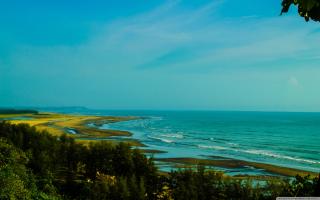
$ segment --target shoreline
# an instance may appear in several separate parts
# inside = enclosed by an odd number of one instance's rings
[[[14,124],[19,124],[23,123],[28,124],[31,126],[35,126],[37,130],[42,131],[47,131],[51,134],[56,136],[60,136],[64,134],[74,138],[78,142],[87,145],[91,142],[96,142],[102,140],[106,140],[117,143],[118,142],[124,142],[129,144],[132,146],[140,147],[144,146],[141,142],[134,139],[129,138],[133,134],[127,131],[115,130],[109,130],[99,129],[99,126],[103,124],[130,120],[137,119],[136,117],[125,117],[103,116],[95,116],[77,115],[54,113],[41,113],[37,114],[0,114],[0,120],[4,120],[9,121]],[[119,141],[113,141],[111,137],[116,137],[128,137],[122,139]],[[88,126],[91,122],[98,126]]]
[[[75,141],[87,146],[92,142],[107,141],[114,143],[124,142],[129,144],[129,145],[140,149],[144,154],[154,154],[165,153],[167,152],[155,149],[142,149],[138,147],[148,147],[140,141],[136,139],[130,138],[133,134],[128,131],[105,129],[98,129],[104,124],[140,119],[139,117],[126,117],[104,116],[91,116],[70,114],[50,113],[40,113],[36,114],[0,114],[0,121],[5,120],[15,124],[24,123],[34,126],[41,131],[48,131],[50,134],[58,136],[65,134],[75,139]],[[284,167],[266,163],[262,163],[226,158],[215,159],[217,156],[209,156],[208,159],[191,158],[187,157],[181,158],[157,158],[155,161],[166,163],[170,163],[173,167],[178,169],[183,168],[193,168],[197,165],[204,165],[210,167],[215,167],[229,169],[233,169],[251,167],[254,169],[260,169],[276,176],[292,177],[298,174],[301,175],[306,175],[317,176],[319,173],[304,170],[287,167]],[[239,176],[251,176],[253,175],[239,174]]]
[[[196,165],[201,165],[211,167],[219,167],[225,169],[235,169],[246,168],[259,169],[271,174],[281,176],[289,177],[293,177],[298,174],[304,176],[310,175],[312,177],[318,176],[318,173],[314,172],[286,167],[279,166],[265,163],[252,162],[248,161],[233,159],[221,157],[218,160],[213,157],[206,159],[195,158],[185,157],[179,158],[158,158],[154,160],[166,163],[174,163],[179,168],[194,168],[198,166]],[[247,177],[252,175],[240,174],[240,176],[246,175]],[[234,175],[237,176],[239,175]]]

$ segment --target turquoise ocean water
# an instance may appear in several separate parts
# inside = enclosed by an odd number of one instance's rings
[[[155,157],[185,157],[206,158],[206,156],[219,156],[236,159],[273,164],[288,167],[307,170],[316,172],[320,172],[320,113],[300,113],[278,112],[237,112],[203,111],[93,111],[85,114],[113,115],[126,116],[135,116],[144,117],[141,119],[104,125],[100,128],[107,129],[127,130],[133,133],[132,137],[140,140],[151,149],[163,150],[169,152],[162,154],[156,154]]]

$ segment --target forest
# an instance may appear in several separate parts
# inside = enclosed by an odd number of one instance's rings
[[[14,109],[0,108],[0,114],[38,114],[39,112],[35,110],[26,109],[24,110],[20,109],[18,110]]]
[[[223,199],[274,199],[279,196],[320,196],[320,176],[315,178],[297,176],[293,178],[269,180],[262,183],[249,179],[238,179],[225,175],[221,172],[211,170],[199,165],[197,170],[179,170],[168,173],[161,172],[156,168],[153,158],[149,158],[138,150],[131,147],[125,143],[115,144],[107,142],[97,142],[86,145],[76,143],[74,139],[65,135],[59,137],[50,135],[47,131],[37,131],[35,127],[24,124],[15,125],[3,120],[0,124],[0,199],[107,199],[124,200],[128,199],[139,200],[150,199],[169,200],[174,199],[178,200]]]

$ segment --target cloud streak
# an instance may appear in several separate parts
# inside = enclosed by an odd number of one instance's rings
[[[245,15],[241,17],[224,16],[223,6],[228,0],[223,1],[214,1],[194,7],[186,7],[182,1],[168,1],[159,7],[141,13],[104,22],[93,22],[90,36],[85,42],[69,45],[65,44],[49,45],[20,44],[15,47],[15,51],[5,59],[10,62],[0,62],[0,71],[13,92],[5,102],[10,102],[10,98],[27,102],[46,102],[53,104],[72,104],[75,98],[79,99],[79,105],[109,106],[113,108],[132,107],[136,108],[183,107],[212,108],[229,106],[253,109],[263,107],[271,107],[276,104],[281,106],[281,96],[287,88],[288,84],[295,85],[300,84],[291,75],[319,65],[319,40],[320,32],[317,24],[301,22],[295,17],[286,16],[264,17]],[[303,87],[307,94],[310,89]],[[54,96],[47,91],[55,91]],[[65,100],[56,97],[63,96]],[[297,99],[289,98],[291,102]],[[35,95],[29,97],[30,92]],[[307,72],[304,76],[310,76]]]
[[[180,6],[179,1],[168,1],[167,3],[151,11],[141,14],[118,20],[102,25],[94,36],[87,43],[76,46],[53,46],[47,47],[23,46],[14,57],[16,61],[21,59],[25,64],[29,57],[38,57],[39,53],[45,59],[52,58],[57,61],[67,63],[68,67],[79,67],[90,63],[94,60],[99,61],[98,67],[106,68],[114,66],[126,68],[134,68],[147,70],[165,68],[180,68],[180,70],[192,68],[212,68],[216,66],[241,67],[260,65],[266,62],[314,58],[318,56],[319,47],[315,44],[319,43],[319,34],[315,25],[307,25],[303,28],[299,27],[295,19],[287,17],[261,18],[257,17],[247,18],[222,18],[218,16],[213,16],[223,1],[213,1],[194,10],[183,10]]]

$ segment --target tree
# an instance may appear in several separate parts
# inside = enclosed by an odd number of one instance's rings
[[[27,182],[29,179],[25,165],[27,162],[27,158],[25,154],[7,143],[4,139],[0,139],[0,199],[21,199],[23,198],[27,199],[31,199],[31,195],[32,193],[28,187],[28,183]]]
[[[311,19],[315,21],[320,21],[320,0],[283,0],[282,3],[282,9],[281,14],[286,13],[287,13],[291,5],[299,6],[298,7],[298,12],[300,16],[305,18],[306,21],[308,21]]]

